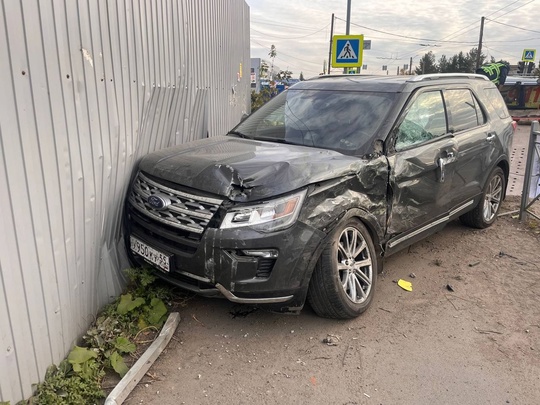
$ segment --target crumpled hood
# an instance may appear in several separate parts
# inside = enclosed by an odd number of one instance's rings
[[[309,184],[334,178],[356,172],[363,162],[360,158],[342,155],[338,152],[301,146],[257,141],[233,137],[220,136],[193,142],[155,152],[144,157],[139,165],[140,170],[153,176],[165,179],[174,183],[226,197],[234,201],[254,201],[278,195],[298,189]]]

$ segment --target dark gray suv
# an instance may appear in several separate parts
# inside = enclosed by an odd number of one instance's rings
[[[307,299],[316,313],[324,317],[351,318],[365,311],[372,301],[383,258],[443,228],[449,222],[459,217],[464,224],[478,228],[489,227],[495,220],[505,194],[509,170],[509,153],[515,126],[497,88],[481,75],[452,74],[406,77],[328,76],[302,82],[271,100],[226,135],[197,141],[149,154],[139,164],[127,196],[125,214],[125,236],[131,260],[137,265],[151,265],[161,277],[180,287],[208,296],[222,296],[234,302],[263,305],[280,312],[299,312]]]

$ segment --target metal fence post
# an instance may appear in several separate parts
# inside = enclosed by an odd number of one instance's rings
[[[529,137],[528,151],[524,178],[523,187],[521,198],[521,203],[519,215],[520,222],[523,219],[524,215],[528,208],[532,204],[529,204],[529,195],[531,182],[532,172],[534,165],[534,155],[536,151],[537,137],[538,137],[540,143],[540,127],[538,121],[533,121],[531,124],[530,139]],[[540,195],[534,198],[533,202],[537,200]]]

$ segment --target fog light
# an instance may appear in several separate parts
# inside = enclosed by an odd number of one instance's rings
[[[278,256],[278,251],[274,249],[271,249],[267,250],[242,250],[241,252],[246,255],[249,256],[267,258],[277,258]]]

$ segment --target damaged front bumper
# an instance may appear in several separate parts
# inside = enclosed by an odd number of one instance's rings
[[[128,247],[131,236],[168,257],[170,261],[169,271],[165,271],[142,256],[130,250],[128,255],[133,264],[140,266],[153,266],[158,276],[179,287],[207,297],[223,297],[232,302],[266,306],[272,310],[282,312],[296,312],[302,309],[306,298],[309,281],[322,242],[326,234],[300,221],[296,221],[292,226],[286,229],[269,233],[260,232],[249,227],[230,229],[207,228],[200,240],[196,241],[184,236],[175,235],[173,230],[162,224],[157,225],[135,211],[128,208],[125,229],[125,235]]]

